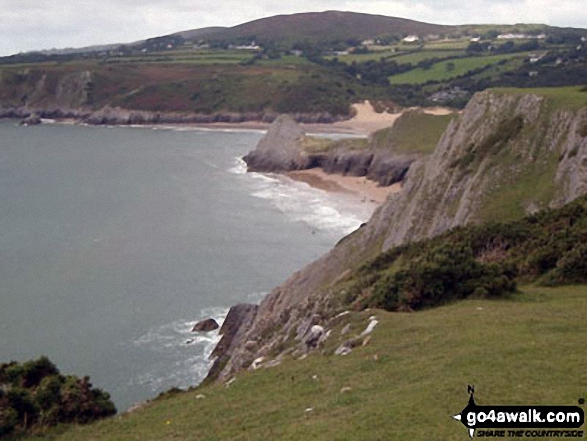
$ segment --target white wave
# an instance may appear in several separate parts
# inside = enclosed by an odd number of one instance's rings
[[[232,174],[243,175],[247,173],[247,164],[242,158],[238,157],[236,158],[235,159],[235,165],[227,171]]]
[[[251,173],[252,177],[258,180],[259,190],[253,191],[252,195],[259,198],[268,200],[271,205],[289,216],[292,220],[303,222],[313,228],[339,234],[348,234],[358,228],[363,222],[367,220],[370,213],[359,213],[339,195],[333,195],[329,192],[311,187],[307,184],[295,181],[285,177],[277,177],[256,173]]]
[[[219,307],[201,309],[197,319],[179,320],[152,328],[131,343],[138,349],[152,351],[163,355],[164,362],[155,365],[147,372],[142,372],[130,381],[130,385],[139,385],[148,387],[152,392],[160,392],[173,387],[186,388],[199,384],[205,377],[213,361],[209,359],[211,352],[221,339],[218,330],[205,333],[193,333],[192,328],[200,320],[213,317],[221,327],[228,312],[228,308]]]
[[[338,235],[346,235],[357,229],[362,223],[367,221],[371,215],[373,210],[366,206],[362,209],[357,208],[356,200],[352,201],[343,195],[336,195],[326,191],[312,187],[305,183],[293,180],[283,175],[252,172],[247,173],[247,165],[240,157],[235,159],[234,166],[227,170],[230,174],[241,175],[241,179],[246,179],[251,189],[251,195],[257,198],[264,199],[272,206],[288,216],[291,220],[304,222],[313,229],[319,230]]]

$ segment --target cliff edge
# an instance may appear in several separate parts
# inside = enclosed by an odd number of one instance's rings
[[[320,167],[326,172],[352,176],[365,176],[383,186],[388,186],[403,180],[411,164],[416,160],[430,154],[451,119],[454,115],[435,116],[418,111],[410,111],[403,114],[388,128],[377,131],[368,138],[345,138],[333,141],[326,138],[307,136],[291,117],[283,115],[276,119],[270,127],[265,137],[261,139],[256,148],[243,158],[247,165],[248,171],[265,172],[285,172]],[[420,136],[413,145],[405,141],[414,132],[427,133],[424,137]]]
[[[340,241],[329,253],[293,275],[283,284],[277,287],[261,302],[253,320],[243,325],[239,331],[240,339],[231,341],[231,350],[224,353],[223,366],[212,374],[215,379],[226,380],[240,370],[245,369],[260,357],[279,356],[287,346],[295,352],[313,325],[327,325],[335,312],[332,303],[334,285],[360,265],[396,245],[437,235],[453,227],[470,223],[516,219],[543,208],[560,206],[587,192],[587,99],[585,108],[561,105],[537,94],[483,92],[474,96],[462,114],[451,120],[432,154],[414,160],[406,174],[402,192],[391,196],[374,214],[368,223]]]

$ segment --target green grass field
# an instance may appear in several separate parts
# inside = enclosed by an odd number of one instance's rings
[[[523,286],[520,293],[503,300],[469,300],[415,313],[390,313],[372,310],[348,315],[333,331],[324,349],[327,354],[344,338],[360,333],[367,325],[369,315],[375,315],[379,321],[367,346],[357,348],[347,356],[312,354],[304,360],[286,360],[277,367],[239,374],[229,388],[219,385],[208,386],[155,401],[134,412],[86,426],[58,430],[36,439],[69,440],[317,440],[452,440],[459,441],[467,439],[465,428],[450,417],[462,410],[468,400],[467,385],[475,385],[477,405],[512,405],[541,404],[576,405],[578,399],[587,396],[587,379],[585,342],[587,335],[587,286],[570,286],[554,288]],[[341,327],[351,322],[351,332],[345,337],[340,336]]]
[[[428,50],[441,49],[445,50],[450,49],[450,50],[465,49],[471,42],[467,39],[457,39],[459,40],[447,41],[442,40],[436,41],[430,41],[426,43],[424,47]]]
[[[460,56],[465,54],[465,51],[451,50],[425,50],[417,52],[411,54],[401,55],[393,57],[393,61],[397,62],[399,64],[406,64],[410,63],[415,65],[420,62],[436,58],[444,58]]]
[[[406,52],[392,51],[378,51],[365,54],[352,54],[336,56],[328,56],[324,58],[332,60],[332,59],[337,58],[341,62],[349,64],[353,62],[359,63],[363,63],[369,61],[379,61],[383,58],[386,59]]]
[[[496,64],[503,60],[509,60],[519,57],[524,57],[520,54],[507,54],[505,55],[500,55],[477,57],[472,57],[440,62],[435,64],[429,69],[417,69],[407,72],[389,77],[390,84],[421,84],[430,81],[442,81],[462,75],[472,70]]]
[[[453,57],[465,54],[464,50],[433,48],[413,52],[411,53],[404,51],[381,51],[364,54],[353,54],[337,56],[329,56],[324,58],[331,59],[338,58],[339,61],[349,64],[353,62],[360,63],[371,61],[378,61],[382,59],[390,59],[397,62],[399,64],[406,64],[408,63],[417,64],[418,62],[434,58],[442,58]]]
[[[284,55],[277,59],[265,59],[257,60],[255,64],[262,66],[296,66],[312,64],[307,58],[290,55]]]
[[[162,63],[185,64],[203,65],[216,64],[236,64],[251,59],[254,54],[249,52],[243,51],[183,51],[173,51],[159,52],[137,56],[107,59],[107,62],[116,63],[122,62],[129,63]]]
[[[570,87],[558,87],[536,88],[495,88],[491,89],[492,92],[500,94],[513,94],[517,95],[528,94],[535,94],[544,97],[551,102],[554,107],[559,108],[566,108],[572,110],[577,110],[583,107],[587,106],[587,92],[584,86],[574,86]]]
[[[378,131],[373,134],[373,144],[376,146],[387,146],[393,149],[393,151],[399,154],[406,153],[419,153],[428,154],[433,153],[441,137],[449,123],[455,116],[450,114],[438,116],[419,112],[407,112],[397,119],[395,123],[392,127]]]

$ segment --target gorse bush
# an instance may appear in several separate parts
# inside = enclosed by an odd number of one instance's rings
[[[51,426],[60,423],[87,423],[116,413],[116,409],[110,398],[109,394],[97,388],[93,388],[87,376],[82,379],[74,376],[62,376],[56,366],[46,357],[40,357],[39,359],[22,363],[13,362],[0,365],[0,437],[13,432],[24,432],[41,427]]]
[[[390,310],[402,310],[421,309],[472,296],[483,297],[496,297],[515,292],[517,281],[534,282],[550,285],[587,282],[587,195],[559,209],[543,211],[515,222],[458,227],[434,238],[393,248],[365,264],[344,281],[343,302],[360,308],[378,307]]]
[[[481,294],[485,296],[499,296],[505,293],[514,291],[516,286],[514,279],[517,272],[515,267],[493,264],[483,264],[475,260],[471,247],[443,245],[430,251],[424,255],[411,261],[406,267],[387,275],[374,284],[372,296],[367,300],[367,305],[384,308],[390,310],[407,309],[419,309],[440,304],[448,301],[467,297],[474,293]]]

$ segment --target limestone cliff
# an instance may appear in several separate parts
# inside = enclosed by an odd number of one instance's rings
[[[425,115],[421,112],[410,112],[401,116],[392,127],[375,133],[368,139],[345,139],[337,141],[331,141],[321,138],[307,136],[291,117],[284,115],[274,121],[265,137],[261,140],[256,148],[243,158],[247,164],[249,171],[272,172],[281,172],[320,167],[326,172],[354,176],[365,176],[383,186],[387,186],[403,180],[412,162],[425,155],[420,148],[401,148],[401,141],[392,138],[389,142],[381,142],[380,138],[385,138],[388,133],[402,132],[402,126],[406,120],[425,128],[433,116]],[[434,145],[440,136],[440,131],[435,140]],[[444,118],[446,127],[448,119]]]
[[[190,100],[178,107],[164,101],[170,88],[148,86],[153,83],[159,84],[168,75],[181,74],[180,68],[174,73],[160,71],[156,68],[138,70],[131,68],[122,68],[123,72],[118,72],[118,67],[105,66],[82,68],[72,65],[52,66],[12,67],[0,70],[0,118],[19,118],[23,119],[31,117],[58,119],[62,118],[73,119],[81,123],[96,125],[211,123],[220,122],[233,123],[249,121],[272,122],[279,114],[267,107],[262,110],[254,111],[238,111],[227,108],[213,112],[206,109],[195,111]],[[327,112],[291,113],[295,121],[311,123],[329,123],[349,118],[342,115],[333,115]],[[150,90],[147,102],[139,106],[131,99],[144,90]],[[149,77],[149,72],[164,76]],[[190,79],[182,77],[181,80],[186,82]]]
[[[282,115],[274,121],[267,133],[260,141],[256,149],[243,158],[247,164],[250,171],[276,172],[294,170],[307,168],[310,162],[310,158],[303,150],[302,145],[302,141],[305,135],[303,131],[289,115]]]
[[[411,165],[405,179],[402,193],[390,196],[367,224],[342,240],[329,253],[292,276],[282,285],[275,288],[261,303],[253,321],[243,326],[240,340],[232,342],[232,350],[225,354],[225,364],[215,375],[222,380],[247,367],[258,357],[278,354],[292,342],[301,341],[311,327],[316,324],[327,325],[334,312],[330,304],[336,282],[370,258],[398,244],[436,235],[452,227],[473,222],[516,219],[529,212],[552,206],[559,206],[587,192],[587,106],[582,108],[561,105],[541,96],[529,94],[505,94],[482,92],[473,98],[460,117],[450,123],[432,155],[420,158]]]

